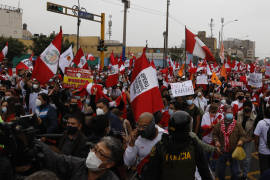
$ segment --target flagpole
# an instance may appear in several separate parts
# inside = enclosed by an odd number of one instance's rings
[[[184,64],[185,62],[184,66],[185,78],[187,76],[186,71],[186,25],[185,28],[185,49],[184,53],[185,51],[184,57],[185,59]]]

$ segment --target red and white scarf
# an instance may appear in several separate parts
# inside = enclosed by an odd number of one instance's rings
[[[224,141],[225,145],[224,146],[224,150],[225,152],[229,152],[229,138],[234,129],[236,124],[236,120],[233,120],[233,121],[229,126],[227,129],[227,132],[225,129],[224,119],[223,121],[222,119],[221,124],[221,132],[223,133],[224,137]]]

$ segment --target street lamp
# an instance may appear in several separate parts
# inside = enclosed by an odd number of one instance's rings
[[[223,43],[223,30],[225,26],[231,23],[239,21],[236,19],[234,20],[228,21],[224,23],[224,19],[222,16],[221,21],[221,25],[222,23],[221,29],[220,37],[221,36],[220,46],[222,41]]]
[[[167,34],[165,30],[163,33],[164,42],[163,55],[163,67],[165,68],[166,54],[165,50],[166,52],[166,34]]]

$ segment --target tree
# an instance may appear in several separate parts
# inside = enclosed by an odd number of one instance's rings
[[[31,46],[31,48],[35,55],[39,56],[49,45],[52,42],[56,35],[53,33],[52,32],[49,36],[41,35],[37,36],[32,38],[33,42],[33,46]],[[63,40],[62,38],[62,44],[61,53],[62,53],[67,49],[68,49],[70,45],[73,45],[73,41],[72,43],[67,39]]]
[[[6,38],[2,36],[0,38],[0,46],[1,50],[3,49],[6,44],[7,41],[8,43],[8,51],[7,55],[6,59],[7,58],[10,63],[15,56],[19,56],[26,53],[28,48],[27,46],[22,43],[22,42],[17,39],[11,37],[7,38]]]

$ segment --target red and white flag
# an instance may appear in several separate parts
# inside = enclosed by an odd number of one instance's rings
[[[158,83],[156,70],[150,65],[147,59],[145,53],[145,49],[141,57],[135,61],[134,69],[133,70],[131,79],[130,94],[131,105],[132,107],[135,119],[137,121],[139,117],[142,113],[147,112],[154,113],[163,109],[164,107]]]
[[[59,66],[62,72],[65,73],[65,68],[70,66],[73,59],[74,58],[72,48],[72,44],[66,51],[61,54],[59,61]]]
[[[224,50],[224,46],[222,41],[220,49],[220,54],[219,54],[221,61],[222,65],[223,64],[225,59]]]
[[[79,48],[73,60],[73,63],[76,64],[77,67],[80,68],[84,69],[88,69],[88,64],[83,51],[82,48]]]
[[[25,59],[21,61],[21,62],[17,64],[16,69],[16,74],[18,74],[18,71],[22,69],[29,70],[33,71],[33,61],[32,63],[33,54],[32,54],[29,59]]]
[[[110,71],[108,77],[106,81],[106,87],[113,87],[111,86],[117,85],[118,82],[119,74],[118,62],[117,58],[115,58],[113,53],[112,51],[110,58],[110,62],[111,66]]]
[[[35,62],[35,65],[33,70],[32,77],[37,79],[41,84],[44,84],[48,82],[57,72],[58,65],[59,61],[60,51],[61,53],[62,32],[62,30],[61,28],[59,33],[54,39],[51,43],[42,53],[37,59]]]
[[[121,74],[123,75],[125,72],[125,67],[123,62],[120,58],[118,62],[118,67]]]
[[[8,52],[8,43],[7,41],[5,46],[0,53],[0,61],[1,63],[6,56]]]
[[[199,38],[186,28],[186,50],[187,52],[203,59],[205,59],[209,61],[215,61],[215,59],[210,50]]]

